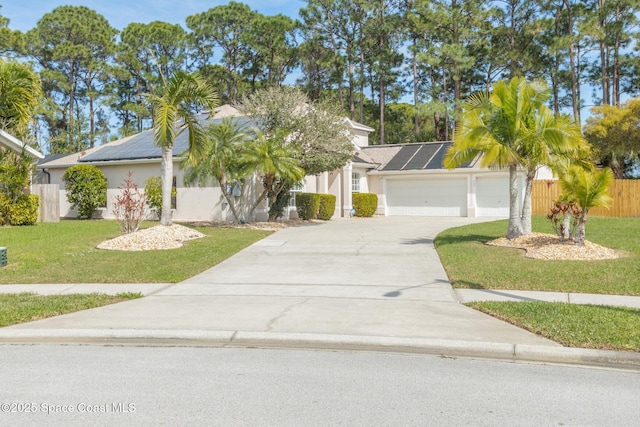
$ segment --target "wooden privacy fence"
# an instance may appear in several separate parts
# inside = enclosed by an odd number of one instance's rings
[[[640,180],[615,180],[609,189],[609,194],[614,199],[609,209],[600,207],[589,209],[589,215],[594,216],[617,217],[640,217]],[[534,181],[532,189],[532,210],[534,215],[546,215],[562,192],[559,181],[549,181]]]

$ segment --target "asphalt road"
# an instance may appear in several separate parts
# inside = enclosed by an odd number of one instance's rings
[[[0,345],[0,425],[172,425],[270,425],[277,426],[354,425],[371,426],[424,425],[611,426],[637,425],[640,402],[640,372],[538,364],[519,364],[507,362],[392,353],[217,348],[78,345]]]

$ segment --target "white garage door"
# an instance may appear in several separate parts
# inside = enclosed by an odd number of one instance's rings
[[[430,179],[386,179],[386,191],[387,211],[388,215],[444,216],[467,216],[467,182],[466,178],[438,179],[428,178]]]
[[[478,177],[476,180],[476,192],[477,216],[482,217],[509,217],[509,184],[508,177]]]

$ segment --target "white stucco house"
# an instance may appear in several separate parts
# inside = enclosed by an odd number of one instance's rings
[[[352,138],[354,150],[352,161],[340,170],[305,177],[304,182],[292,192],[292,201],[287,212],[287,217],[297,217],[293,203],[293,194],[298,191],[335,194],[337,200],[335,216],[348,216],[352,206],[352,195],[356,192],[374,193],[378,195],[379,204],[377,214],[388,215],[495,217],[507,217],[509,208],[508,171],[482,168],[474,161],[452,170],[443,169],[443,160],[451,142],[441,142],[372,146],[368,145],[368,135],[374,129],[346,119]],[[62,176],[68,167],[78,164],[91,164],[100,168],[108,178],[108,204],[97,212],[98,217],[113,218],[112,203],[129,171],[140,188],[148,178],[160,175],[160,149],[153,144],[153,132],[149,130],[83,152],[46,158],[38,164],[40,183],[60,184],[60,217],[73,217],[77,216],[66,200]],[[187,149],[186,134],[182,134],[174,144],[174,181],[177,193],[173,220],[178,221],[228,221],[234,219],[220,189],[213,181],[206,187],[187,187],[184,183],[184,172],[180,166],[180,154]],[[214,122],[234,115],[239,120],[246,120],[231,106],[221,106],[211,118]],[[267,206],[261,206],[256,212],[256,220],[267,220]],[[260,183],[256,182],[248,197],[256,197]],[[523,172],[519,178],[520,188],[524,188],[525,177]],[[548,172],[541,179],[551,178]]]

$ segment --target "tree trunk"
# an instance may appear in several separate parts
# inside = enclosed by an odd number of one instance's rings
[[[610,105],[609,86],[610,81],[608,75],[608,58],[604,35],[603,35],[599,41],[599,45],[601,66],[601,73],[602,95],[602,104],[606,105]],[[599,29],[603,32],[605,31],[604,27],[605,27],[604,17],[601,17],[599,21]],[[599,9],[602,9],[604,6],[604,0],[598,0]]]
[[[222,181],[218,180],[219,185],[222,193],[225,198],[234,218],[235,222],[239,224],[243,222],[240,217],[238,213],[235,205],[235,201],[233,197],[227,190],[227,185],[226,181]]]
[[[620,104],[620,70],[619,59],[620,39],[620,35],[619,31],[616,31],[615,39],[614,44],[613,63],[612,78],[612,97],[611,101],[612,105],[619,106]],[[619,22],[620,17],[619,16],[620,10],[618,5],[616,11],[616,22]]]
[[[355,87],[354,78],[354,69],[355,65],[354,65],[353,61],[349,60],[349,103],[350,119],[355,121],[355,94],[354,85]]]
[[[172,224],[171,198],[173,178],[173,145],[162,147],[161,171],[162,191],[162,209],[160,223],[164,226],[171,226]]]
[[[414,49],[412,53],[412,61],[413,83],[413,90],[414,112],[414,133],[417,137],[420,131],[420,127],[418,109],[419,98],[418,85],[417,57],[415,52],[416,40],[414,36],[413,43]]]
[[[385,128],[384,123],[385,125],[384,119],[385,120],[384,116],[385,110],[385,92],[384,81],[381,77],[379,85],[379,101],[380,123],[379,128],[380,134],[380,138],[379,142],[381,146],[385,144]]]
[[[89,96],[89,106],[90,128],[90,148],[94,148],[95,147],[96,135],[95,116],[94,105],[94,101],[92,96]]]
[[[530,234],[532,231],[532,184],[535,177],[536,172],[534,168],[534,170],[528,170],[527,174],[525,191],[523,204],[522,211],[521,221],[523,234]]]
[[[359,122],[364,124],[364,101],[365,79],[365,72],[366,74],[365,65],[365,61],[364,52],[361,47],[360,54],[360,79],[359,84],[360,82],[359,89],[360,92],[359,97]]]
[[[571,237],[571,225],[572,215],[570,211],[567,211],[564,216],[561,226],[561,240],[564,241],[569,240]]]
[[[509,166],[510,204],[509,212],[510,211],[507,235],[507,239],[513,239],[523,235],[523,231],[521,221],[520,212],[518,204],[518,193],[517,170],[517,164],[513,164]]]
[[[269,199],[269,205],[270,207],[277,202],[277,199],[280,194],[284,188],[286,184],[286,181],[282,180],[280,184],[275,191],[272,192],[272,196]],[[268,218],[269,223],[270,222],[274,222],[276,221],[278,217],[270,214]]]
[[[580,218],[577,229],[575,239],[575,244],[578,246],[584,246],[587,217],[588,210],[584,209]]]

